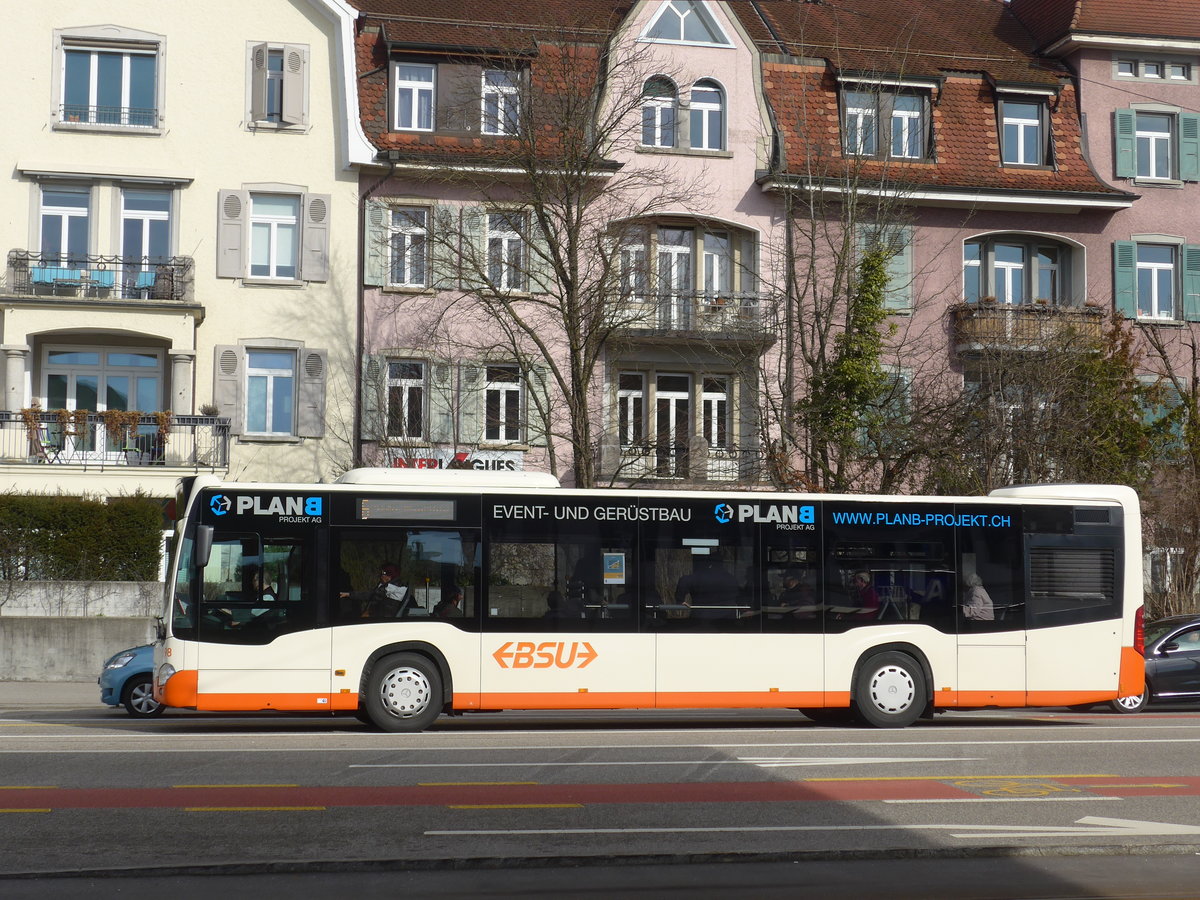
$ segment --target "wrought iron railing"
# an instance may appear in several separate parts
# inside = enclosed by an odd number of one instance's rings
[[[164,432],[155,414],[142,414],[130,430],[115,434],[102,413],[61,414],[56,411],[0,411],[0,465],[29,464],[52,465],[70,465],[101,469],[119,466],[161,466],[213,472],[227,468],[229,448],[229,421],[225,418],[191,415],[172,416]]]
[[[606,475],[617,481],[673,480],[694,483],[741,484],[759,484],[769,479],[764,451],[759,447],[711,446],[704,442],[688,443],[643,443],[621,446],[616,460],[605,460]]]
[[[193,261],[191,257],[179,256],[169,258],[70,254],[41,254],[26,250],[17,249],[9,251],[6,289],[9,294],[21,296],[46,296],[136,300],[191,301],[193,286]]]
[[[1041,349],[1054,342],[1073,337],[1095,340],[1103,336],[1104,312],[1100,307],[1080,306],[1063,306],[1041,303],[1011,305],[993,302],[955,304],[949,311],[956,343],[960,349],[982,348]]]
[[[64,104],[60,106],[60,122],[66,124],[139,127],[146,128],[156,128],[159,124],[157,108],[141,108],[106,106],[79,104]]]
[[[631,329],[676,332],[730,333],[761,333],[769,328],[773,304],[767,295],[758,293],[708,292],[680,292],[657,295],[632,296],[625,301],[627,317],[625,327]]]

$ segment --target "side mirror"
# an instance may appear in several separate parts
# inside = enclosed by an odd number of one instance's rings
[[[198,568],[206,567],[210,558],[214,535],[214,527],[207,525],[201,525],[197,527],[195,545],[193,557],[194,565]]]

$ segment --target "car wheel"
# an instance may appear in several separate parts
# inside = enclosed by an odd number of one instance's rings
[[[368,680],[366,711],[376,726],[387,732],[421,732],[435,721],[442,711],[442,679],[437,666],[423,656],[407,653],[398,653],[383,658],[374,665]]]
[[[152,676],[148,673],[131,678],[124,687],[121,701],[130,716],[137,718],[151,718],[161,715],[165,707],[155,700],[153,694]]]
[[[911,656],[898,652],[883,652],[869,658],[862,664],[855,680],[853,699],[854,712],[859,720],[871,726],[891,728],[908,726],[917,720],[924,710],[927,702],[925,679],[920,666]]]
[[[1126,714],[1140,712],[1144,710],[1149,700],[1149,685],[1147,684],[1140,695],[1129,697],[1120,697],[1109,702],[1109,706],[1114,712]]]

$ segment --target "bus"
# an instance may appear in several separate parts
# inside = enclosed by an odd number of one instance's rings
[[[795,709],[818,721],[855,720],[876,727],[901,727],[943,710],[1081,705],[1140,694],[1143,686],[1141,513],[1134,490],[1108,485],[1011,486],[978,498],[562,488],[550,475],[514,472],[353,469],[331,484],[235,483],[202,474],[180,481],[176,540],[156,647],[155,697],[167,706],[206,710],[280,710],[353,714],[387,732],[421,732],[441,715],[494,710]]]

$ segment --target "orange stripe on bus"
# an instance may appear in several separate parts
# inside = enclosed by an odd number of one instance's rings
[[[1123,697],[1138,696],[1143,692],[1145,685],[1145,659],[1134,647],[1123,647],[1122,651],[1119,681],[1119,695]]]
[[[1009,708],[1068,706],[1102,702],[1113,699],[1113,691],[1083,690],[1058,690],[1054,691],[942,691],[934,693],[934,706],[940,708],[982,708],[986,707]]]
[[[621,709],[754,708],[789,708],[849,705],[849,693],[761,691],[727,692],[591,692],[549,693],[536,692],[520,693],[485,693],[479,696],[479,707],[460,704],[460,699],[473,701],[476,695],[455,696],[454,708],[507,709]]]
[[[198,670],[180,670],[170,677],[161,690],[161,701],[170,707],[196,708],[197,702]],[[157,687],[155,693],[157,698],[159,692]]]
[[[358,708],[357,694],[281,693],[277,694],[259,693],[199,693],[193,708],[211,711],[244,711],[267,710],[294,711],[350,711]]]

